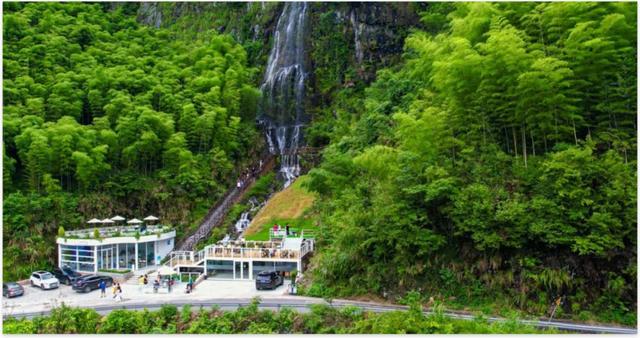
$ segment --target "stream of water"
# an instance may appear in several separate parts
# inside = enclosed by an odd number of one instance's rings
[[[304,105],[306,72],[305,63],[305,32],[307,17],[307,2],[289,2],[285,4],[277,23],[273,39],[273,45],[269,56],[264,78],[261,88],[263,95],[259,120],[263,126],[270,153],[280,155],[279,175],[284,181],[285,188],[291,184],[300,173],[300,165],[297,150],[302,142],[302,128],[305,122]]]

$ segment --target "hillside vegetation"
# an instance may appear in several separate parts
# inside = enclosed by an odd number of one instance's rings
[[[95,217],[103,218],[118,214],[133,218],[155,213],[166,223],[177,226],[179,237],[188,225],[199,221],[211,204],[233,183],[239,163],[252,157],[261,140],[254,124],[259,92],[254,86],[257,71],[247,66],[246,51],[229,36],[212,33],[205,39],[184,41],[176,38],[170,31],[140,26],[123,6],[111,12],[99,4],[63,3],[4,3],[3,122],[4,243],[3,279],[25,278],[31,271],[53,265],[56,257],[54,237],[59,225],[68,230],[83,226],[86,220]]]
[[[254,334],[325,333],[355,334],[376,333],[381,334],[428,333],[554,333],[554,330],[539,330],[529,326],[520,324],[514,319],[501,323],[489,323],[483,316],[471,321],[449,319],[439,311],[432,315],[426,316],[414,305],[410,312],[395,311],[378,314],[365,312],[356,307],[346,307],[339,310],[326,305],[312,305],[310,313],[300,313],[285,307],[277,311],[258,309],[258,301],[254,301],[250,306],[241,307],[235,311],[223,311],[216,307],[209,309],[201,308],[195,311],[188,305],[179,310],[174,305],[164,305],[159,311],[117,309],[104,316],[91,309],[61,307],[53,310],[50,316],[18,320],[11,318],[3,321],[3,332],[10,334],[61,334],[65,333],[100,334],[169,334],[173,333],[192,334],[228,334],[235,333]]]
[[[327,296],[375,294],[393,299],[411,290],[418,290],[424,298],[442,299],[450,306],[481,308],[494,312],[516,309],[539,315],[550,315],[553,302],[560,297],[562,305],[556,315],[586,320],[591,318],[635,324],[636,320],[637,229],[636,216],[636,61],[636,3],[439,3],[422,14],[426,30],[416,30],[406,39],[403,64],[378,72],[376,81],[362,92],[345,89],[313,124],[309,133],[329,141],[322,164],[309,173],[308,187],[321,195],[316,204],[322,229],[310,294]]]

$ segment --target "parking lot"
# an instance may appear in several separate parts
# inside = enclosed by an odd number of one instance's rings
[[[42,290],[36,287],[25,286],[25,295],[8,299],[3,297],[2,309],[4,315],[42,311],[46,311],[64,304],[70,306],[89,307],[112,304],[121,304],[125,307],[127,303],[147,303],[152,304],[162,302],[170,302],[175,299],[183,301],[188,299],[199,300],[226,298],[252,298],[258,296],[264,298],[278,298],[287,296],[286,292],[289,281],[285,281],[283,285],[274,290],[255,290],[255,281],[240,281],[206,280],[197,285],[193,293],[185,294],[185,284],[177,284],[170,293],[156,293],[142,291],[140,286],[131,284],[121,284],[123,301],[118,303],[113,299],[113,295],[108,287],[106,298],[100,298],[100,290],[94,290],[88,293],[79,293],[73,290],[70,286],[62,285],[57,289],[49,290]]]

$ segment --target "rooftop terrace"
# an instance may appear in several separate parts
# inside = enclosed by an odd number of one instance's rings
[[[97,227],[69,231],[65,231],[64,236],[57,236],[62,238],[77,239],[95,239],[95,231],[98,230],[99,238],[128,237],[155,235],[171,232],[175,230],[171,226],[161,225],[147,225],[145,229],[145,225],[127,226],[121,225],[123,226]]]

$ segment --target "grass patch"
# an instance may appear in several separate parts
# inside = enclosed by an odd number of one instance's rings
[[[287,223],[290,227],[290,231],[294,231],[298,234],[303,230],[309,229],[314,230],[317,228],[313,224],[311,219],[297,218],[299,219],[273,219],[263,224],[259,231],[254,233],[250,235],[245,235],[245,240],[261,241],[265,241],[269,240],[269,230],[276,224],[284,227]]]
[[[268,241],[268,231],[276,222],[283,225],[289,223],[292,228],[304,228],[307,221],[302,218],[306,210],[312,205],[315,200],[316,196],[302,187],[303,182],[308,179],[306,176],[301,176],[290,186],[274,195],[253,219],[245,233],[245,238],[250,239],[255,234],[262,234],[260,238],[264,238],[264,233]],[[308,226],[313,227],[310,221],[308,221]]]

